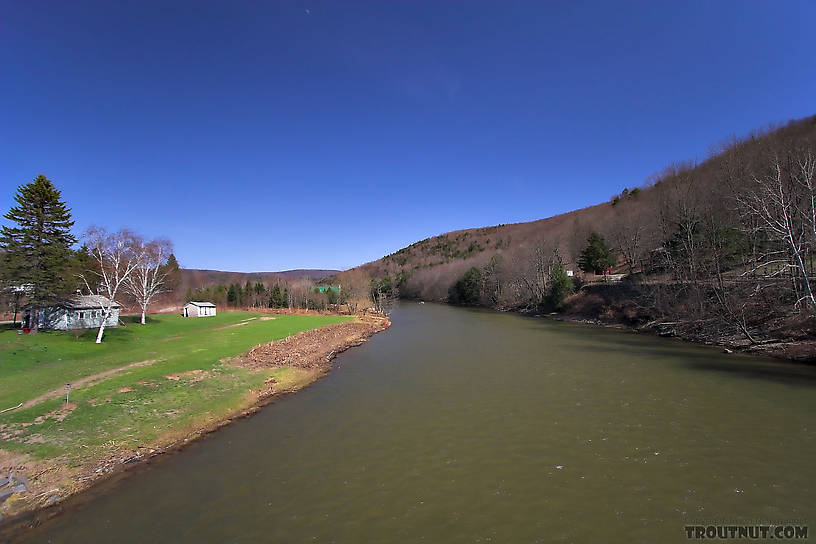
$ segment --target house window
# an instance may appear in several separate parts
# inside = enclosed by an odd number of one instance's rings
[[[84,316],[84,312],[79,312],[79,317],[80,319],[84,319],[85,315]]]

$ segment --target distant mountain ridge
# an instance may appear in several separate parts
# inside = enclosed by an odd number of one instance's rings
[[[272,283],[282,280],[290,280],[306,278],[316,282],[338,273],[340,270],[316,269],[299,269],[271,272],[240,272],[200,269],[181,268],[182,289],[206,287],[212,285],[238,283],[243,284],[248,280],[252,282],[259,281],[265,283]]]

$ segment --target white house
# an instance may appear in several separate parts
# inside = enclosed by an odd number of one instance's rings
[[[216,316],[216,305],[210,302],[205,302],[191,301],[183,306],[183,317],[197,317]]]
[[[99,295],[78,295],[70,299],[50,307],[41,308],[38,314],[38,325],[40,329],[67,330],[90,328],[97,328],[101,325],[105,307],[110,304],[109,298]],[[121,306],[114,302],[109,315],[105,323],[105,327],[117,327],[119,320]],[[33,325],[32,320],[31,310],[29,307],[23,315],[23,327],[29,328]]]

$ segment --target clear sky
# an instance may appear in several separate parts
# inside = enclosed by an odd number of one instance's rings
[[[603,201],[677,160],[704,159],[714,144],[758,127],[816,113],[816,1],[737,0],[656,2],[354,1],[73,1],[0,0],[0,209],[10,208],[15,187],[42,172],[55,182],[74,211],[78,232],[93,224],[170,237],[183,267],[262,272],[302,267],[345,268],[382,256],[419,239],[455,229],[538,219]]]

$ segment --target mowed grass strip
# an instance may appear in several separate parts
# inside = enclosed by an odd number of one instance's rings
[[[350,319],[336,316],[296,316],[278,315],[273,319],[260,319],[265,315],[246,312],[225,312],[215,317],[186,319],[175,315],[153,316],[147,325],[132,324],[107,331],[103,344],[95,345],[93,330],[78,336],[71,333],[43,332],[37,335],[19,335],[14,331],[0,331],[0,409],[8,408],[62,387],[66,383],[137,362],[153,360],[151,365],[130,367],[96,382],[70,392],[71,409],[63,410],[64,396],[45,400],[33,406],[0,414],[1,448],[29,453],[41,458],[61,456],[75,459],[78,464],[88,454],[106,448],[133,447],[147,443],[166,433],[215,420],[240,407],[245,401],[249,389],[260,387],[269,376],[276,378],[278,390],[295,387],[307,379],[307,370],[284,368],[255,372],[221,363],[221,359],[237,355],[258,344],[275,340],[306,330]]]

